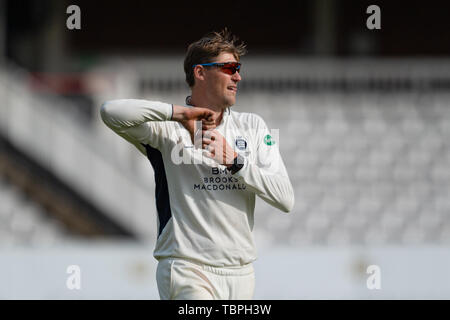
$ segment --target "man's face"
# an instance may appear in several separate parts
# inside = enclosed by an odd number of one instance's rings
[[[209,96],[210,100],[215,102],[219,106],[226,108],[235,104],[237,91],[237,84],[242,79],[238,71],[231,75],[224,72],[218,67],[207,67],[205,74],[205,86],[206,90],[205,94]],[[225,52],[218,55],[212,62],[222,63],[225,62],[238,62],[232,53],[227,53]]]

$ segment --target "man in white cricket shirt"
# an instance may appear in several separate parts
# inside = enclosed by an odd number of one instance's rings
[[[240,80],[240,57],[247,52],[243,43],[237,44],[237,39],[225,29],[219,33],[215,32],[208,34],[188,47],[184,63],[187,82],[192,92],[183,106],[160,102],[134,99],[124,99],[105,102],[100,109],[102,118],[106,125],[135,146],[149,159],[155,173],[158,234],[154,255],[158,261],[157,282],[161,299],[249,299],[253,298],[255,277],[252,262],[257,258],[252,232],[254,221],[255,195],[286,213],[292,210],[294,203],[293,189],[279,152],[277,139],[267,127],[262,118],[254,114],[231,111],[230,107],[235,104],[237,90]]]

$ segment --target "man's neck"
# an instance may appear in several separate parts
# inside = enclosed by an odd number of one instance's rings
[[[226,109],[227,106],[223,106],[219,105],[215,102],[211,101],[206,97],[201,95],[197,95],[193,92],[191,98],[191,103],[193,106],[211,109],[213,111],[218,112],[222,112],[222,110]]]
[[[219,106],[216,104],[210,101],[205,97],[197,94],[193,92],[190,100],[190,104],[196,107],[208,108],[214,112],[218,115],[217,120],[217,125],[219,125],[222,119],[223,113],[226,108],[226,106]]]

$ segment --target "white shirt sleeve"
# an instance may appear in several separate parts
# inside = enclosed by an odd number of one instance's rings
[[[239,171],[234,174],[239,180],[244,181],[249,189],[269,204],[285,212],[291,211],[294,204],[294,192],[284,164],[279,151],[279,144],[278,137],[271,133],[268,129],[262,118],[255,116],[257,120],[256,131],[254,135],[256,147],[256,161],[250,162],[248,157],[245,160],[245,164]]]
[[[101,117],[105,124],[119,135],[134,145],[145,155],[146,151],[142,144],[148,144],[155,148],[160,149],[162,142],[162,130],[161,121],[171,121],[173,113],[173,105],[161,102],[136,99],[120,99],[105,102],[101,107],[100,111]]]

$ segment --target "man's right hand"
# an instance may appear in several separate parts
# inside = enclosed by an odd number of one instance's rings
[[[191,108],[175,105],[173,105],[173,111],[172,120],[180,122],[189,132],[191,137],[192,143],[194,143],[194,138],[196,130],[210,130],[216,128],[216,123],[217,117],[215,113],[211,110],[206,108],[196,107]],[[202,121],[202,128],[196,128],[196,121]]]

